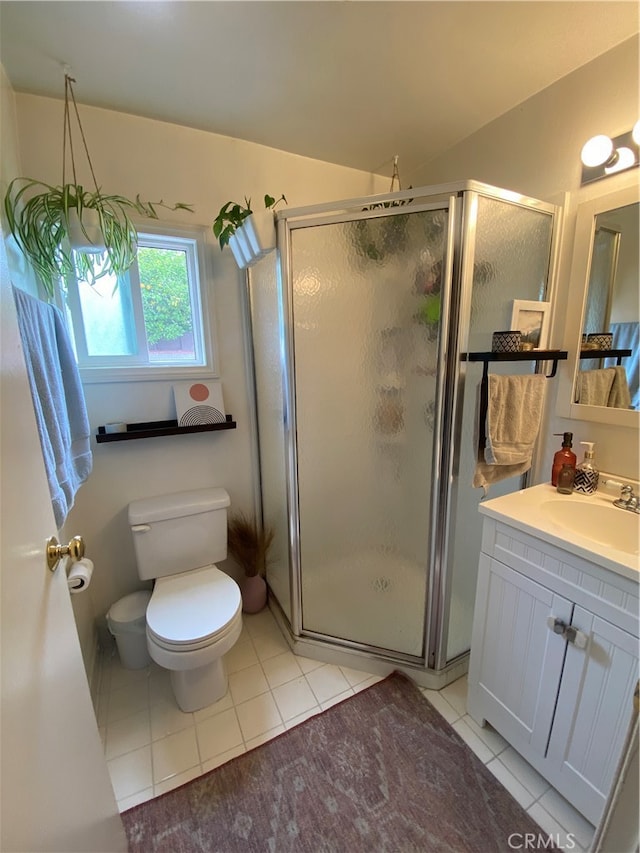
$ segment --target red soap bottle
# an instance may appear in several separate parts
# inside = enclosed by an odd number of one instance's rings
[[[562,448],[555,453],[552,467],[551,482],[554,487],[557,487],[558,480],[558,476],[564,464],[571,465],[575,470],[577,459],[576,454],[571,451],[573,435],[571,432],[564,432],[563,439]]]

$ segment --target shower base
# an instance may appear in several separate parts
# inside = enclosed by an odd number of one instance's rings
[[[392,653],[422,657],[423,653],[426,597],[426,571],[425,566],[386,549],[369,549],[330,561],[314,564],[307,558],[302,578],[302,620],[303,630],[387,650]]]

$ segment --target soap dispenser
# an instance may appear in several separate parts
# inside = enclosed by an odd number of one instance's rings
[[[551,483],[556,488],[558,484],[558,476],[564,465],[567,464],[575,468],[577,460],[576,454],[571,451],[573,435],[571,432],[563,432],[563,439],[562,448],[555,453],[552,466]]]
[[[593,442],[579,442],[586,446],[584,460],[576,468],[574,483],[574,491],[587,495],[591,495],[595,493],[597,489],[599,478],[599,472],[595,465],[594,460]]]

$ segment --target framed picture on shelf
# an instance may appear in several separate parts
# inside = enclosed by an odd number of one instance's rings
[[[550,302],[514,300],[511,324],[511,330],[521,331],[521,349],[528,349],[543,350],[548,348],[550,316]]]
[[[192,382],[186,381],[173,384],[173,389],[178,426],[193,426],[220,423],[224,423],[226,419],[221,385],[219,381],[202,382],[198,381]]]

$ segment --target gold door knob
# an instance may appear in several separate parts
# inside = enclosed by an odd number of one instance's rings
[[[83,558],[85,551],[85,544],[82,536],[74,536],[66,546],[58,543],[56,537],[52,536],[47,540],[46,547],[46,559],[48,568],[53,572],[62,558],[68,556],[73,563]]]

